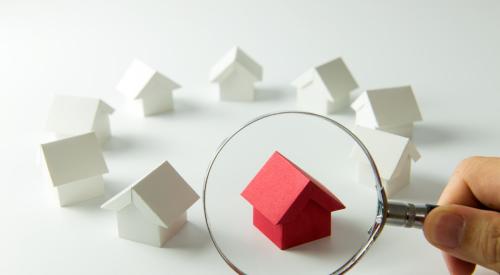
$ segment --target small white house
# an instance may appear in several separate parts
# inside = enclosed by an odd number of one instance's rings
[[[375,162],[377,167],[385,190],[388,197],[391,197],[401,189],[410,183],[411,163],[419,159],[420,155],[413,143],[408,138],[382,131],[361,127],[356,127],[353,132],[363,143],[367,148]],[[361,150],[359,146],[355,145],[352,156],[358,160],[358,182],[371,185],[375,183],[374,178],[374,174],[368,160]]]
[[[165,76],[136,58],[131,64],[115,88],[129,99],[138,111],[136,111],[145,116],[157,114],[173,110],[174,106],[173,97],[173,90],[180,88],[180,85]]]
[[[410,138],[412,137],[414,123],[422,120],[421,114],[417,102],[410,86],[389,88],[373,90],[369,90],[365,92],[356,99],[351,106],[356,111],[356,125],[373,129],[381,130]]]
[[[297,102],[298,108],[303,110],[326,114],[338,111],[350,105],[350,93],[359,87],[341,57],[333,60],[308,70],[291,83],[297,90]]]
[[[195,192],[166,160],[162,164],[136,183],[128,187],[113,197],[101,206],[102,208],[117,211],[117,216],[118,234],[122,238],[155,246],[160,247],[180,230],[187,220],[187,210],[200,198]]]
[[[219,94],[220,100],[225,101],[251,101],[255,99],[254,83],[263,79],[263,68],[238,47],[233,47],[212,69],[210,75],[210,82],[216,83]]]
[[[103,195],[104,191],[104,185],[102,175],[108,172],[96,135],[93,132],[47,143],[41,145],[44,162],[44,168],[48,175],[49,182],[56,188],[60,206],[65,206]]]
[[[55,134],[56,138],[62,138],[90,132],[94,132],[96,136],[101,144],[108,140],[111,135],[109,117],[115,110],[103,101],[96,98],[60,95],[55,95],[50,107],[46,126],[47,130]]]

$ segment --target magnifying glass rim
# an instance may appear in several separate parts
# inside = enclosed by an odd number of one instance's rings
[[[225,139],[222,142],[217,149],[208,167],[204,181],[202,199],[203,197],[203,209],[207,228],[210,238],[218,253],[233,271],[239,274],[246,274],[235,265],[231,261],[224,253],[218,244],[212,232],[207,212],[206,195],[208,181],[212,167],[220,153],[227,143],[244,129],[257,122],[266,118],[276,116],[288,114],[296,114],[307,115],[322,119],[338,127],[356,141],[368,159],[375,178],[378,204],[376,217],[374,223],[369,231],[370,235],[368,239],[348,261],[330,274],[343,274],[354,266],[363,256],[377,238],[382,230],[387,219],[387,215],[388,203],[386,194],[381,181],[377,166],[368,150],[359,138],[351,131],[340,123],[328,117],[314,113],[302,111],[280,111],[262,115],[246,123]]]

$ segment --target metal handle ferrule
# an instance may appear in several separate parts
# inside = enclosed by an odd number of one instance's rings
[[[389,201],[388,204],[387,218],[386,223],[390,225],[405,227],[410,228],[422,228],[424,223],[425,219],[429,212],[437,206],[432,204],[417,204],[402,202]]]

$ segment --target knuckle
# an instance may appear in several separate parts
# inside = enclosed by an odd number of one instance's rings
[[[485,264],[490,265],[500,265],[500,220],[496,219],[490,222],[486,228],[486,234],[484,234],[484,238],[482,241],[482,246],[481,251],[484,257]]]
[[[461,161],[460,162],[455,169],[454,173],[463,175],[465,174],[484,160],[484,158],[479,156],[473,156],[465,158]]]

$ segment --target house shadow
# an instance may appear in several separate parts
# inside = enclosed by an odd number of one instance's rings
[[[412,140],[418,145],[436,145],[456,140],[460,135],[459,131],[456,129],[446,125],[439,125],[426,123],[424,124],[415,124],[414,131]]]
[[[255,90],[255,101],[265,102],[266,101],[278,101],[282,100],[286,98],[290,98],[294,96],[294,92],[292,88],[291,87],[281,86],[270,86],[268,87],[256,87]]]
[[[192,101],[182,98],[178,98],[180,99],[176,99],[174,110],[170,113],[180,114],[180,115],[197,113],[198,112],[203,108]]]
[[[126,183],[127,182],[117,181],[113,180],[105,179],[105,201],[109,200],[111,198],[129,186],[130,182]]]
[[[436,203],[443,189],[447,182],[447,179],[434,178],[424,174],[413,174],[410,184],[405,187],[397,193],[391,199],[403,201],[422,203]]]
[[[182,249],[199,250],[206,247],[210,244],[209,236],[205,229],[196,224],[194,224],[188,221],[178,233],[164,244],[163,248],[174,249]]]
[[[147,135],[142,129],[146,128],[141,128],[141,131],[137,133],[122,133],[118,135],[111,137],[103,146],[103,152],[106,158],[106,154],[113,155],[119,155],[128,154],[132,151],[147,150],[157,150],[159,145],[165,145],[160,140],[156,139],[154,135]]]
[[[360,228],[360,225],[351,219],[344,217],[332,217],[332,235],[312,242],[288,249],[287,252],[292,253],[299,254],[304,257],[313,258],[317,259],[323,262],[326,261],[331,261],[331,259],[348,259],[353,256],[358,249],[365,243],[369,236],[368,232],[369,228]]]
[[[123,151],[132,147],[133,142],[130,136],[111,136],[109,140],[103,145],[103,150],[109,152],[119,152]]]
[[[174,108],[171,110],[155,114],[149,115],[146,117],[149,118],[153,119],[160,118],[165,118],[182,115],[188,115],[196,113],[198,113],[202,108],[201,106],[196,104],[192,101],[188,99],[182,98],[176,98],[174,104]]]
[[[67,211],[72,211],[82,213],[94,214],[101,211],[100,206],[108,199],[104,196],[100,196],[91,199],[76,203],[72,205],[61,207]]]

